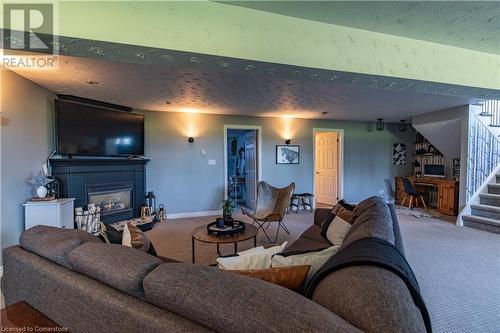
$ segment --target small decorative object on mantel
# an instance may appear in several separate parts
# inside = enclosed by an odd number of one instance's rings
[[[141,209],[141,215],[140,219],[143,221],[145,221],[152,216],[150,207],[146,206],[142,206]]]
[[[75,208],[75,221],[77,228],[93,234],[98,233],[100,228],[101,208],[93,204],[88,204],[86,210],[83,209],[83,207],[79,207]]]
[[[300,146],[296,145],[277,145],[276,148],[276,164],[299,164],[300,156]]]
[[[222,201],[223,218],[224,224],[224,225],[228,226],[232,226],[233,224],[232,212],[235,207],[235,203],[234,201],[229,199],[226,199]]]

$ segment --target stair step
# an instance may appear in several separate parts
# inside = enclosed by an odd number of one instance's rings
[[[496,183],[500,183],[500,174],[496,174]]]
[[[489,218],[496,219],[500,221],[500,207],[485,205],[480,205],[472,204],[471,207],[471,211],[472,215],[477,216]]]
[[[465,226],[500,234],[500,221],[494,219],[483,217],[469,215],[465,215],[461,217]]]
[[[491,194],[500,194],[500,184],[496,183],[498,184],[488,184],[488,193]]]
[[[479,195],[480,199],[480,204],[494,206],[500,207],[500,195],[498,194],[481,194]]]
[[[500,124],[491,124],[488,126],[495,127],[500,127]]]
[[[482,112],[478,114],[481,116],[490,116],[490,117],[494,115],[491,113],[486,113]]]

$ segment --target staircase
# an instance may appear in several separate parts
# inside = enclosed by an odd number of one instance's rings
[[[471,215],[466,215],[462,216],[463,225],[470,227],[500,234],[500,174],[496,174],[496,182],[487,185],[487,193],[483,193],[479,195],[479,204],[471,204]]]
[[[478,117],[483,124],[487,127],[492,134],[498,138],[500,138],[500,100],[489,100],[483,102],[475,108],[475,112]]]

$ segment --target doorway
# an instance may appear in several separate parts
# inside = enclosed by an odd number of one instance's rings
[[[314,155],[314,186],[315,202],[316,206],[334,206],[343,196],[343,164],[342,160],[343,154],[343,131],[334,129],[313,129]]]
[[[225,149],[224,154],[224,198],[234,200],[237,206],[243,206],[254,209],[256,205],[257,195],[257,186],[260,179],[260,164],[261,130],[259,126],[231,125],[224,125],[224,145]]]

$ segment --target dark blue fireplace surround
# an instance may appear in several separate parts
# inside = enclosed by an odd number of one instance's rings
[[[132,188],[132,209],[127,211],[119,212],[102,216],[101,220],[105,223],[112,223],[140,216],[141,206],[145,205],[146,181],[146,166],[150,159],[110,159],[88,158],[72,158],[62,159],[54,158],[49,160],[52,170],[52,174],[60,183],[60,197],[75,198],[74,207],[85,207],[88,203],[90,193],[97,190],[109,190],[121,188]]]

